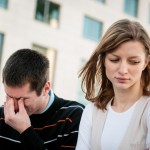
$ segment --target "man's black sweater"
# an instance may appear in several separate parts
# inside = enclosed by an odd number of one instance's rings
[[[3,108],[4,107],[0,107],[0,150],[11,150],[9,149],[18,150],[74,150],[76,145],[78,133],[78,130],[81,117],[84,107],[83,105],[75,101],[63,100],[65,99],[60,98],[55,95],[55,98],[53,103],[48,110],[41,114],[32,115],[30,116],[31,124],[32,126],[27,129],[21,134],[20,134],[15,130],[11,127],[6,124],[5,123]]]

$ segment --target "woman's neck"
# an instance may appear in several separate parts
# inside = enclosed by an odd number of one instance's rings
[[[143,93],[142,88],[138,89],[140,90],[132,90],[130,89],[126,90],[122,91],[124,90],[120,91],[114,90],[115,95],[112,103],[112,107],[115,111],[119,112],[123,112],[127,110],[141,97]]]

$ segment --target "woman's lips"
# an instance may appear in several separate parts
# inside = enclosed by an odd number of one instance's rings
[[[117,81],[120,83],[126,83],[129,79],[128,78],[116,77]]]

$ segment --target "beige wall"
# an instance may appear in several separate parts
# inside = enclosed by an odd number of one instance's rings
[[[83,32],[83,23],[84,15],[87,15],[98,20],[102,21],[104,25],[103,32],[115,21],[122,18],[128,18],[140,21],[145,27],[150,32],[150,24],[148,24],[148,8],[150,4],[150,0],[140,0],[138,19],[131,17],[123,13],[123,4],[124,0],[106,0],[106,4],[102,4],[94,0],[52,0],[61,5],[60,16],[60,24],[58,29],[54,29],[49,25],[38,21],[34,19],[36,3],[36,0],[9,0],[8,9],[0,9],[0,32],[3,32],[5,35],[4,45],[2,59],[2,67],[3,67],[8,57],[16,50],[22,48],[31,48],[33,43],[38,44],[44,46],[48,48],[54,48],[57,53],[57,58],[55,66],[56,68],[54,74],[55,76],[53,89],[58,95],[68,99],[72,99],[76,100],[77,96],[78,86],[78,77],[77,77],[80,65],[81,58],[87,59],[90,55],[97,44],[96,42],[83,38],[82,34]],[[2,104],[5,99],[4,89],[2,84],[0,84],[0,104]],[[0,80],[1,83],[1,77]]]

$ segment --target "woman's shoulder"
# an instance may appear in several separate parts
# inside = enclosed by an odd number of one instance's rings
[[[147,105],[147,107],[150,103],[150,96],[148,96],[144,95],[140,97],[137,102],[138,102],[140,106],[140,104]]]
[[[150,96],[142,96],[142,98],[147,100],[150,101]]]
[[[85,109],[89,110],[93,110],[93,109],[95,105],[93,102],[89,102],[85,107]]]
[[[90,102],[88,102],[85,107],[83,112],[83,116],[89,116],[90,117],[93,111],[94,105],[94,103]]]

